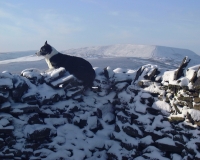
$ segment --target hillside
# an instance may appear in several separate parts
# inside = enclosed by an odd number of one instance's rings
[[[65,159],[68,160],[124,160],[133,159],[137,160],[154,159],[171,160],[192,159],[196,160],[200,159],[200,96],[200,74],[199,65],[188,68],[189,59],[185,58],[177,69],[169,71],[150,64],[142,66],[137,70],[131,70],[120,68],[95,68],[96,76],[94,81],[93,88],[85,90],[79,81],[62,68],[46,72],[42,72],[37,69],[26,69],[21,72],[21,76],[4,72],[0,74],[0,159],[45,160]]]
[[[119,67],[129,69],[136,69],[142,65],[149,64],[155,64],[163,68],[173,69],[177,67],[185,56],[189,56],[191,60],[188,67],[195,65],[200,64],[200,57],[192,51],[185,49],[181,49],[169,47],[155,46],[142,45],[122,44],[117,45],[89,47],[73,49],[62,51],[63,53],[82,57],[86,59],[95,67],[102,67],[104,68],[108,66],[115,68]],[[36,67],[42,70],[47,70],[47,65],[43,57],[37,57],[35,54],[36,50],[34,51],[13,52],[3,53],[0,54],[0,72],[7,70],[12,73],[19,73],[25,68],[32,68]]]
[[[134,57],[151,59],[160,60],[158,61],[167,60],[171,60],[180,62],[185,56],[187,56],[191,58],[193,62],[193,66],[195,64],[200,64],[200,56],[195,53],[192,51],[187,49],[183,49],[170,47],[159,46],[153,45],[144,45],[124,44],[118,44],[116,45],[104,46],[88,47],[75,49],[71,49],[63,51],[62,50],[63,53],[87,58],[108,57]]]
[[[190,50],[177,48],[160,46],[154,45],[145,45],[123,44],[115,44],[117,45],[101,46],[87,47],[81,48],[71,49],[60,51],[61,53],[87,58],[98,58],[119,57],[132,57],[139,58],[152,59],[158,61],[172,61],[175,63],[180,63],[185,56],[189,56],[192,61],[191,65],[200,64],[200,56]],[[35,61],[40,60],[43,58],[41,57],[36,58],[35,54],[36,50],[34,51],[33,49],[33,51],[11,52],[4,53],[0,53],[0,64],[6,64],[4,63],[14,62],[27,61]]]
[[[0,61],[8,60],[15,59],[22,57],[30,56],[31,55],[35,55],[33,54],[37,51],[34,50],[30,50],[32,51],[23,51],[9,52],[0,52]]]

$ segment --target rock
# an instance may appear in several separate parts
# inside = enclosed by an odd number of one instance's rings
[[[34,155],[37,157],[46,158],[48,154],[50,154],[54,152],[46,148],[44,149],[38,149],[34,151]]]
[[[13,129],[14,131],[14,126],[6,126],[8,127],[4,127],[0,128],[0,137],[2,137],[2,134],[4,138],[4,135],[12,135]]]
[[[128,143],[123,142],[122,141],[120,145],[127,150],[130,151],[137,148],[136,146],[132,145],[133,144],[126,142]]]
[[[194,83],[195,84],[193,84],[195,89],[199,90],[200,84],[200,77],[196,77],[198,78],[195,78]]]
[[[200,103],[200,97],[195,97],[194,100],[195,103]]]
[[[126,109],[122,112],[125,114],[125,115],[131,118],[131,124],[133,124],[133,121],[138,118],[138,114],[137,116],[134,112],[133,114],[133,111]]]
[[[0,88],[0,102],[5,102],[6,100],[9,96],[9,92],[8,88]]]
[[[178,100],[183,101],[189,102],[193,102],[193,97],[178,97]]]
[[[95,133],[99,130],[102,130],[103,128],[100,122],[96,116],[90,116],[92,117],[88,117],[87,121],[87,125],[91,132],[92,131],[94,133]]]
[[[111,122],[113,118],[111,117],[106,117],[111,115],[108,115],[108,113],[113,113],[114,111],[113,106],[112,105],[108,103],[109,104],[102,105],[98,108],[96,110],[98,118],[103,118],[105,122],[106,121],[110,121],[111,119]]]
[[[11,95],[12,93],[12,97],[15,101],[20,102],[21,100],[21,98],[24,94],[25,93],[27,92],[29,87],[28,86],[25,82],[26,81],[23,81],[19,79],[17,79],[17,83],[15,80],[14,86],[15,84],[15,88],[12,90]]]
[[[12,154],[4,154],[2,155],[1,153],[0,158],[0,159],[5,160],[10,159],[8,160],[13,159],[14,159],[14,155]]]
[[[58,101],[59,99],[64,98],[66,93],[65,93],[64,89],[60,88],[60,89],[57,88],[55,89],[50,86],[46,84],[42,84],[38,86],[38,91],[35,93],[35,90],[32,92],[32,90],[29,92],[31,92],[36,94],[37,94],[37,99],[40,105],[52,104]]]
[[[78,86],[80,87],[75,87],[68,89],[66,94],[67,98],[74,97],[82,93],[84,89],[85,88]]]
[[[109,67],[104,68],[104,76],[108,79],[112,81],[112,77],[113,78],[115,73],[113,72],[112,68],[108,66]]]
[[[11,108],[11,106],[10,102],[7,101],[7,102],[2,103],[0,106],[0,112],[9,112]]]
[[[197,79],[197,73],[199,72],[200,68],[200,67],[195,71],[194,71],[193,75],[190,79],[190,82],[194,84]],[[189,69],[186,70],[189,71]]]
[[[183,73],[185,68],[186,68],[188,64],[190,61],[191,60],[187,58],[189,57],[185,57],[182,62],[178,69],[175,73],[174,80],[176,80],[180,78],[180,77],[184,75],[184,73]]]
[[[136,112],[143,115],[147,113],[146,110],[148,108],[147,105],[143,104],[140,102],[136,102],[135,111]]]
[[[41,73],[41,74],[44,78],[45,82],[50,83],[62,77],[67,75],[68,77],[69,73],[67,72],[66,72],[65,68],[61,67],[60,68],[51,70]]]
[[[178,142],[184,144],[186,141],[183,136],[184,135],[179,135],[179,133],[178,132],[175,136],[174,134],[173,140]]]
[[[169,120],[171,122],[180,123],[178,122],[182,122],[186,119],[184,117],[172,116],[171,116]]]
[[[8,100],[9,99],[5,98],[0,92],[0,104],[2,104]]]
[[[151,65],[146,65],[141,68],[140,73],[133,70],[129,71],[126,69],[119,68],[114,70],[108,67],[105,69],[96,70],[97,75],[95,83],[96,91],[89,88],[83,92],[81,83],[76,80],[63,82],[63,78],[68,77],[64,70],[60,72],[49,72],[50,76],[42,75],[42,79],[47,78],[44,82],[37,82],[31,83],[32,80],[27,78],[10,74],[0,78],[7,78],[12,80],[13,87],[2,90],[0,97],[0,159],[33,159],[31,160],[43,159],[124,159],[198,159],[200,147],[198,139],[200,122],[199,115],[199,97],[200,89],[194,88],[192,84],[184,87],[175,81],[172,84],[166,79],[165,83],[159,83],[156,76],[160,70]],[[142,82],[141,87],[136,84]],[[162,97],[162,101],[158,99],[158,96]],[[58,85],[52,86],[53,83]]]
[[[107,153],[108,159],[109,160],[118,160],[118,157],[113,153]]]
[[[195,123],[199,128],[200,126],[200,121],[195,121]]]
[[[190,123],[194,124],[194,120],[191,115],[191,114],[187,112],[187,119],[188,119]],[[185,122],[185,126],[190,128],[190,126],[188,126]],[[192,126],[192,128],[193,128],[193,127]]]
[[[140,80],[142,81],[138,81],[137,85],[142,88],[148,87],[149,86],[153,84],[154,83],[149,80]]]
[[[121,83],[117,83],[115,86],[115,88],[116,92],[120,92],[125,89],[126,89],[129,84],[127,82],[123,82]]]
[[[36,93],[26,93],[28,94],[24,94],[21,98],[22,102],[25,103],[32,105],[36,105],[38,102],[37,97],[35,96],[38,96],[34,94]]]
[[[123,124],[127,123],[131,124],[131,117],[126,116],[121,110],[120,112],[118,112],[116,116],[118,120],[122,122]]]
[[[43,82],[43,78],[41,74],[41,71],[35,68],[29,68],[31,69],[26,69],[21,72],[21,76],[25,77],[30,80],[30,82],[36,85],[38,85],[38,84]]]
[[[111,83],[110,82],[106,77],[99,75],[97,75],[93,83],[94,87],[98,87],[98,95],[102,97],[106,95],[110,92],[111,87]]]
[[[153,107],[152,106],[155,101],[154,98],[150,97],[145,99],[148,101],[147,104],[149,107]]]
[[[16,144],[16,141],[14,137],[9,136],[9,137],[6,138],[5,141],[6,144],[9,148]]]
[[[115,127],[114,131],[119,133],[121,130],[118,124],[116,124]]]
[[[51,137],[56,135],[56,131],[55,129],[50,127],[46,125],[40,124],[36,124],[32,125],[26,125],[24,131],[25,136],[30,140],[43,141],[49,139]]]
[[[48,106],[49,105],[43,105],[45,106],[41,106],[40,112],[41,110],[40,115],[40,117],[45,118],[56,118],[57,117],[58,119],[58,115],[53,112]]]
[[[45,117],[44,122],[49,125],[53,125],[55,127],[61,126],[67,123],[68,122],[66,118],[63,118],[59,117],[61,118],[46,118]]]
[[[149,145],[154,144],[154,140],[153,142],[151,135],[150,137],[149,135],[145,137],[140,139],[139,142],[138,146],[138,150],[142,151],[143,150],[149,146]]]
[[[160,111],[156,109],[152,108],[148,108],[146,109],[150,114],[155,115],[160,115]]]
[[[145,79],[150,80],[155,80],[156,73],[158,73],[158,69],[156,68],[155,68],[149,73],[147,74],[149,75],[144,76]]]
[[[30,115],[28,121],[29,124],[43,124],[43,122],[41,118],[40,118],[38,113],[34,113]]]
[[[110,112],[109,112],[105,114],[104,114],[102,118],[104,122],[105,122],[110,125],[114,124],[115,122],[115,118],[116,118],[114,114]]]
[[[22,152],[22,157],[27,158],[32,156],[33,154],[33,150],[31,149],[24,149]]]
[[[52,86],[57,88],[61,86],[61,87],[66,88],[66,86],[69,86],[67,85],[72,84],[72,86],[76,86],[74,85],[78,84],[77,79],[72,75],[67,75],[63,77],[61,77],[61,78],[56,80],[52,82],[51,83]]]
[[[4,77],[0,78],[0,92],[5,92],[11,89],[13,89],[13,83],[11,78],[2,78]]]
[[[122,127],[123,131],[128,135],[135,138],[136,137],[141,137],[141,133],[139,133],[137,129],[135,129],[130,126],[124,126],[126,127]],[[140,132],[141,132],[141,131],[140,130]]]
[[[135,80],[134,78],[133,82],[137,81],[139,77],[142,73],[144,69],[143,67],[142,67],[138,69],[136,73]]]
[[[138,93],[139,91],[140,93],[140,89],[139,88],[134,86],[135,85],[129,85],[126,90],[126,92],[132,96],[133,97],[137,95]]]
[[[180,154],[184,148],[184,145],[180,144],[182,143],[175,142],[171,139],[167,137],[166,138],[160,139],[156,141],[156,144],[157,148],[161,149],[159,150],[170,152],[175,153],[179,152]]]
[[[194,107],[193,108],[197,110],[200,110],[200,104],[194,104]]]
[[[72,120],[74,116],[74,114],[72,113],[65,112],[64,114],[63,112],[63,117],[66,118],[67,118],[68,122],[71,123],[72,123]]]
[[[181,113],[178,107],[176,106],[178,105],[173,104],[174,108],[176,112],[177,113],[181,114]],[[178,104],[179,104],[179,103],[178,102]]]
[[[108,151],[107,152],[107,157],[108,155],[107,159],[110,160],[117,160],[122,159],[122,156],[120,150],[121,152],[122,148],[120,145],[116,144],[117,145],[112,145]]]
[[[168,89],[172,91],[172,92],[176,94],[181,88],[180,86],[176,85],[169,84],[168,87]]]
[[[40,110],[38,105],[33,105],[24,103],[22,104],[23,103],[20,103],[13,105],[11,109],[11,113],[15,115],[19,115],[25,113],[40,113]]]
[[[19,154],[19,151],[15,149],[11,149],[5,148],[2,153],[2,154],[6,157],[2,158],[3,160],[4,158],[7,159],[20,159],[21,157],[21,153],[19,156],[18,152]],[[15,157],[12,157],[13,156]]]
[[[158,133],[159,132],[152,132],[143,130],[144,137],[149,136],[151,136],[154,142],[155,141],[159,139],[164,138],[164,136],[163,135]]]
[[[1,137],[0,140],[0,151],[4,146],[5,148],[5,143],[3,139]]]
[[[79,127],[80,128],[84,128],[87,124],[87,120],[83,119],[82,119],[77,118],[73,120],[73,124]]]

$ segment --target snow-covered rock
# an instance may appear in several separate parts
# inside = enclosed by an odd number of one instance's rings
[[[197,67],[191,67],[182,75],[177,80],[173,79],[174,73],[178,70],[170,71],[166,71],[154,65],[149,65],[142,66],[137,70],[129,70],[121,68],[114,69],[107,67],[104,69],[95,67],[96,77],[92,88],[85,89],[77,79],[68,77],[74,77],[68,73],[62,68],[45,72],[41,72],[36,69],[27,69],[22,72],[22,76],[10,74],[6,72],[0,74],[0,95],[0,159],[62,159],[68,159],[72,160],[81,159],[135,159],[139,160],[148,159],[198,159],[200,154],[200,133],[199,129],[200,125],[200,102],[198,85],[194,83],[198,80]],[[195,78],[191,82],[191,76]]]

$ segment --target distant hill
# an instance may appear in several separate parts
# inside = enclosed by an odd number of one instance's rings
[[[117,45],[99,46],[87,47],[81,48],[71,49],[60,51],[62,53],[85,58],[98,58],[119,57],[132,57],[150,59],[163,62],[166,63],[171,62],[179,64],[185,56],[187,56],[192,60],[189,65],[193,65],[200,64],[200,56],[198,55],[194,52],[190,50],[177,48],[160,46],[154,45],[145,45],[123,44],[115,44]],[[37,57],[37,59],[35,55],[36,49],[31,51],[14,52],[0,53],[0,61],[5,61],[5,63],[7,63],[6,61],[12,60],[12,62],[17,61],[22,61],[41,60],[42,57]]]
[[[34,55],[36,52],[36,50],[33,50],[29,51],[23,51],[9,52],[0,52],[0,61],[14,59],[27,56]]]
[[[117,45],[102,46],[86,47],[84,48],[70,49],[62,51],[62,53],[67,54],[83,57],[87,58],[108,57],[128,57],[149,58],[162,61],[165,60],[165,61],[169,60],[178,61],[176,62],[182,61],[182,59],[186,56],[190,57],[191,60],[192,58],[193,64],[199,64],[200,62],[200,56],[198,55],[194,52],[190,50],[177,48],[160,46],[154,45],[144,45],[124,44],[115,44]]]

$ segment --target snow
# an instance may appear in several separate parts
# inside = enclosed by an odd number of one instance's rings
[[[150,153],[145,153],[144,156],[146,156],[150,158],[151,159],[158,159],[167,160],[171,160],[167,158],[165,158],[163,157],[160,152],[156,151],[154,151]]]
[[[60,75],[60,73],[66,73],[65,69],[62,67],[59,68],[52,71],[50,69],[49,73],[48,71],[41,74],[46,78],[44,79],[48,82],[49,82],[53,79],[55,79],[59,77]],[[70,74],[68,73],[67,73],[68,75]]]
[[[4,86],[5,88],[8,87],[10,89],[14,88],[13,87],[12,80],[9,78],[1,78],[0,81],[0,86]]]
[[[54,89],[50,87],[46,84],[43,84],[38,86],[38,91],[37,89],[36,93],[39,93],[41,100],[41,101],[45,99],[49,99],[56,95],[57,94],[61,96],[61,97],[65,95],[64,91],[61,89]]]
[[[150,98],[152,96],[148,93],[143,92],[141,95],[142,98]]]
[[[118,67],[127,68],[131,68],[135,66],[133,65],[141,66],[141,62],[143,65],[149,63],[149,61],[156,63],[162,66],[168,66],[170,69],[172,66],[176,66],[181,63],[182,59],[186,56],[190,57],[191,61],[190,66],[194,66],[195,65],[200,64],[200,59],[198,55],[191,51],[186,49],[183,49],[168,47],[153,45],[145,45],[123,44],[116,44],[118,45],[102,46],[88,47],[82,48],[72,49],[60,51],[65,54],[69,54],[75,56],[79,56],[87,59],[91,62],[94,67],[105,67],[109,66],[113,68],[113,65],[116,69],[116,60],[117,60]],[[0,56],[1,61],[0,62],[0,66],[4,66],[0,68],[1,72],[2,71],[9,69],[10,72],[18,72],[26,68],[31,68],[36,66],[42,70],[47,69],[46,63],[43,57],[39,57],[35,55],[36,51],[29,51],[5,53],[1,53]],[[116,57],[132,57],[136,58],[134,59],[129,58],[129,60],[124,63],[121,61],[123,58],[119,61]],[[102,57],[104,58],[102,62],[100,62]],[[141,57],[143,59],[137,59]],[[97,66],[96,63],[100,63]],[[109,59],[108,57],[113,57]],[[115,59],[111,59],[114,57]]]
[[[0,64],[7,64],[15,62],[26,62],[39,61],[45,58],[37,57],[34,55],[30,55],[32,56],[26,56],[18,58],[5,60],[4,61],[0,61]]]
[[[173,154],[171,157],[172,160],[182,160],[182,157],[181,156],[177,154]]]
[[[167,137],[160,139],[156,141],[156,142],[169,145],[175,146],[175,144],[173,140]]]
[[[193,119],[196,121],[200,121],[200,111],[192,109],[189,109],[188,111]]]
[[[1,126],[6,126],[10,123],[6,118],[5,120],[4,118],[0,120],[0,128],[4,128]]]
[[[142,150],[143,156],[138,155],[135,159],[169,159],[164,157],[163,152],[158,148],[151,146],[154,142],[174,146],[176,146],[173,136],[170,132],[173,127],[166,119],[172,117],[172,105],[162,100],[152,97],[151,93],[158,93],[164,96],[166,91],[161,90],[159,85],[155,83],[151,83],[147,80],[143,80],[145,75],[149,76],[155,68],[160,68],[156,65],[147,64],[142,67],[143,72],[137,81],[130,83],[135,78],[138,67],[124,68],[121,66],[114,68],[110,66],[105,66],[108,73],[108,77],[101,78],[104,71],[103,67],[98,67],[98,62],[95,67],[96,78],[100,82],[95,82],[97,89],[99,85],[103,89],[101,94],[89,91],[79,97],[83,100],[79,102],[73,99],[63,100],[50,105],[42,105],[40,109],[41,113],[51,116],[43,119],[45,124],[39,124],[27,125],[27,120],[31,113],[17,116],[19,118],[12,118],[7,114],[0,113],[0,129],[15,129],[10,124],[12,120],[16,129],[14,134],[19,142],[12,146],[17,149],[24,148],[23,135],[27,138],[35,131],[41,131],[47,128],[51,130],[51,134],[57,134],[48,145],[49,149],[45,148],[36,149],[33,154],[38,154],[45,159],[56,159],[59,157],[64,159],[66,155],[73,159],[83,159],[89,157],[92,159],[107,159],[109,154],[114,154],[118,159],[122,159],[122,155],[130,155],[136,153],[137,147],[129,151],[121,147],[121,143],[126,143],[132,146],[137,146],[144,143],[147,147]],[[127,44],[129,45],[117,45],[98,47],[90,47],[78,49],[73,49],[62,52],[88,58],[124,56],[129,57],[140,57],[167,63],[171,60],[175,64],[187,55],[194,61],[190,64],[200,63],[198,55],[189,50],[165,47],[157,46],[135,45]],[[52,86],[56,86],[70,80],[75,78],[62,68],[47,72],[42,72],[43,68],[40,70],[40,65],[22,71],[21,75],[28,78],[38,77],[43,76],[46,82],[50,82]],[[32,95],[40,97],[41,101],[45,99],[50,99],[56,95],[61,97],[65,97],[65,92],[62,87],[55,89],[46,84],[37,84],[37,87],[24,78],[29,87],[27,92],[24,96]],[[180,78],[178,82],[174,80],[174,74],[176,70],[165,71],[160,77],[163,85],[168,84],[173,84],[183,86],[189,86],[192,77],[196,71],[198,76],[200,75],[199,68],[199,64],[187,69],[185,76]],[[76,104],[77,110],[82,109],[73,114],[74,118],[72,123],[78,123],[85,120],[87,125],[82,129],[70,123],[67,118],[61,116],[58,118],[50,117],[60,110],[63,112],[69,113]],[[31,55],[29,56],[12,59],[5,58],[6,60],[0,62],[0,66],[15,62],[19,63],[39,61],[43,59]],[[185,106],[181,108],[182,114],[173,115],[175,117],[186,117],[188,112],[194,121],[200,121],[200,111],[194,109],[190,109]],[[1,104],[0,109],[10,106],[13,112],[23,114],[23,108],[31,106],[30,104],[4,102]],[[9,89],[15,88],[22,80],[13,86],[12,77],[8,72],[0,73],[0,86],[8,86]],[[199,132],[195,132],[191,130],[190,132],[194,135],[194,139],[190,142],[185,136],[183,138],[189,148],[193,150],[199,157],[199,152],[196,143],[199,138]],[[138,136],[132,137],[122,132],[125,127],[130,127],[137,132]],[[133,114],[139,117],[126,122],[121,123],[117,116],[127,117]],[[150,107],[161,112],[163,114],[154,116],[148,113],[146,109]],[[116,88],[115,92],[103,92],[110,87],[110,83],[114,83]],[[154,101],[151,107],[147,105],[148,101],[141,102],[141,98],[145,99],[152,98]],[[182,159],[183,156],[175,153],[170,155],[170,159]],[[147,87],[143,88],[139,88],[137,84],[141,79]],[[114,109],[112,104],[117,96],[120,103],[115,105]],[[114,132],[116,123],[121,130],[118,132]],[[97,132],[93,131],[97,128],[100,123],[103,129],[99,129]],[[96,115],[96,110],[101,111],[101,118]],[[163,137],[155,141],[153,135]],[[145,126],[145,135],[141,128],[142,124]],[[58,79],[62,71],[64,76],[60,79]],[[18,70],[18,65],[11,72]],[[127,108],[130,113],[130,115],[126,114]],[[67,93],[70,98],[73,93]],[[115,140],[109,138],[113,135]],[[180,127],[185,124],[185,122],[180,124]],[[107,153],[102,149],[107,148]],[[116,121],[115,125],[110,122]],[[17,79],[18,75],[13,75]],[[76,154],[71,155],[71,151]],[[145,59],[137,60],[140,62]],[[152,135],[146,135],[151,132]],[[196,126],[191,124],[192,127]],[[37,104],[35,107],[39,107]],[[165,138],[165,132],[167,135]]]
[[[171,109],[170,105],[164,101],[161,101],[159,100],[155,102],[154,103],[152,106],[153,108],[161,110],[162,113],[166,115],[168,115],[170,113]]]
[[[145,137],[140,139],[140,143],[143,143],[148,145],[152,143],[153,143],[152,137],[151,136],[147,136]]]
[[[31,69],[26,69],[21,72],[21,75],[24,75],[22,76],[32,78],[37,76],[40,75],[41,71],[39,69],[35,68],[29,68]]]
[[[153,132],[157,127],[166,129],[169,128],[167,129],[171,128],[171,127],[170,123],[166,121],[161,121],[163,120],[163,116],[159,115],[156,117],[155,118],[152,124],[151,125],[147,125],[146,130],[146,131],[150,132],[149,131]]]
[[[27,126],[23,129],[25,130],[23,131],[25,136],[28,137],[29,137],[29,135],[33,133],[35,131],[43,130],[47,128],[51,129],[51,134],[54,133],[56,133],[56,129],[55,128],[48,125],[39,124],[36,124],[32,125],[25,125]]]
[[[152,58],[166,61],[168,59],[173,61],[174,60],[182,60],[185,56],[189,56],[190,58],[195,59],[198,57],[195,53],[189,50],[162,46],[150,45],[143,45],[125,44],[115,44],[117,45],[104,46],[84,47],[86,48],[71,49],[63,51],[62,52],[66,54],[76,55],[82,57],[92,57],[94,58],[107,56],[108,57],[116,56],[125,57],[135,57]]]

